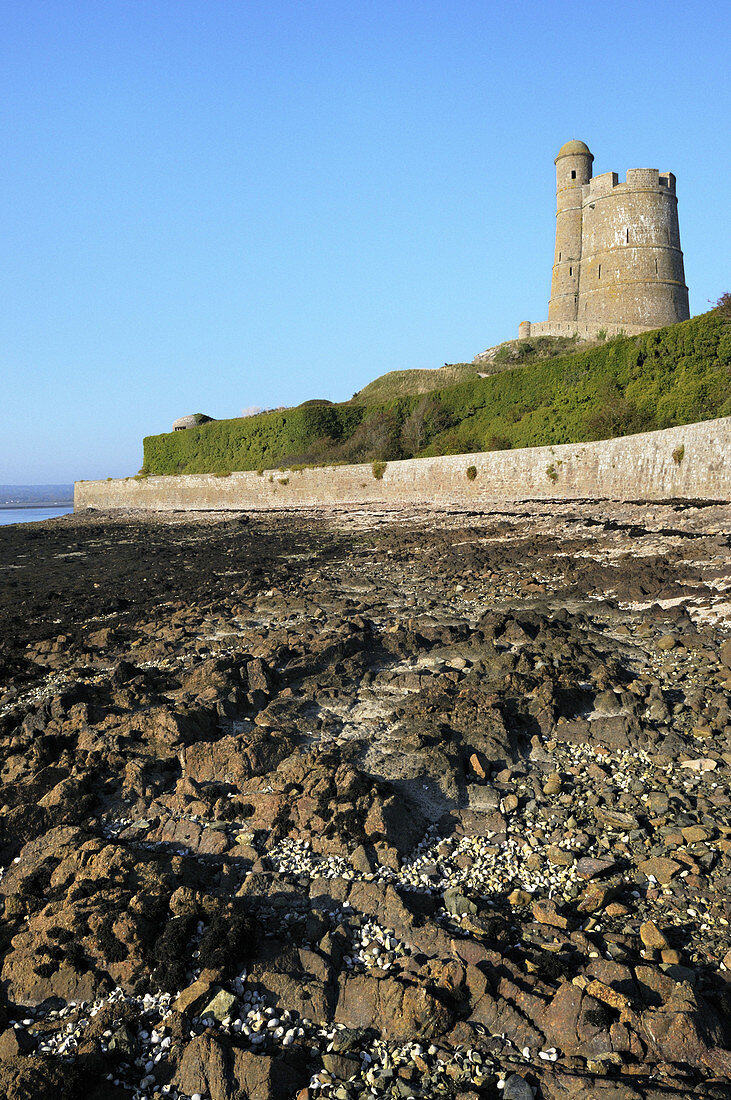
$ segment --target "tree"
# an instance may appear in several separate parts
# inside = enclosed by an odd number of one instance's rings
[[[435,397],[423,396],[403,423],[401,431],[401,440],[404,452],[408,456],[413,456],[417,454],[430,442],[432,438],[452,425],[454,419]]]
[[[725,292],[717,301],[715,305],[715,310],[720,313],[723,318],[728,321],[731,321],[731,292]]]

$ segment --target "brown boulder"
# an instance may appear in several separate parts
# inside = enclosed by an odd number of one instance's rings
[[[668,884],[676,874],[682,869],[680,864],[671,859],[664,857],[653,857],[639,863],[639,870],[643,872],[648,878],[653,877],[661,884]]]
[[[380,980],[368,974],[355,974],[341,978],[339,994],[333,1020],[352,1028],[376,1028],[387,1041],[403,1041],[411,1039],[433,1039],[447,1032],[454,1022],[453,1011],[428,988],[420,984],[413,984],[394,979]]]
[[[540,1026],[545,1035],[547,1044],[560,1049],[569,1056],[580,1056],[597,1055],[611,1052],[612,1046],[609,1030],[610,1021],[598,1000],[585,994],[581,988],[569,982],[564,982],[557,991],[540,1019]]]
[[[33,1050],[36,1044],[32,1036],[23,1030],[11,1027],[0,1033],[0,1060],[5,1061],[16,1056],[27,1053]]]
[[[209,1096],[211,1100],[271,1100],[275,1097],[293,1095],[296,1089],[304,1083],[294,1069],[284,1059],[237,1048],[224,1038],[204,1033],[187,1044],[172,1082],[187,1095],[201,1094]]]

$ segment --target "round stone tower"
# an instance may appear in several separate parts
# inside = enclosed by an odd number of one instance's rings
[[[614,172],[594,177],[583,193],[583,238],[578,321],[620,321],[632,326],[658,327],[689,319],[689,304],[679,232],[675,176],[671,172],[659,173],[657,169],[629,169],[625,182],[619,182]]]
[[[555,253],[548,316],[549,321],[573,321],[577,319],[578,313],[581,259],[582,255],[582,187],[591,180],[593,156],[586,144],[577,140],[572,140],[563,145],[555,159],[557,200]]]

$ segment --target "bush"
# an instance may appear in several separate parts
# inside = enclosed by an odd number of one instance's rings
[[[471,481],[475,480],[477,476],[477,469],[475,465],[471,465],[467,467],[466,472],[467,479]]]
[[[454,423],[454,418],[434,396],[423,396],[405,419],[401,428],[400,436],[403,452],[406,457],[414,457],[427,446],[436,435],[450,427]]]
[[[368,410],[358,406],[317,406],[264,413],[250,418],[217,421],[184,431],[146,437],[144,441],[145,466],[155,474],[210,473],[221,469],[246,470],[277,466],[288,455],[303,452],[315,441],[326,438],[330,447],[350,438]]]
[[[557,482],[558,478],[558,473],[554,464],[551,464],[546,467],[546,473],[549,479],[553,482]]]
[[[728,300],[725,294],[715,310],[685,322],[634,337],[617,337],[595,346],[571,351],[576,345],[568,340],[561,354],[516,366],[485,378],[475,376],[425,396],[401,396],[377,406],[315,405],[264,413],[254,418],[218,421],[196,428],[146,438],[144,465],[153,474],[208,473],[221,469],[242,470],[349,462],[386,462],[410,455],[466,454],[482,450],[551,445],[612,437],[731,415],[731,328],[721,306]],[[530,342],[534,354],[542,337]],[[517,349],[516,356],[527,356],[528,350]]]
[[[510,440],[507,436],[491,434],[484,444],[484,451],[490,451],[511,449],[511,444]]]
[[[678,466],[682,463],[685,453],[685,449],[684,445],[680,445],[673,450],[672,454],[673,462]]]
[[[372,471],[374,479],[381,480],[383,477],[387,467],[387,463],[383,461],[374,461],[372,464]]]
[[[717,301],[715,304],[715,311],[721,315],[726,321],[731,321],[731,292],[725,292]]]
[[[400,442],[400,424],[395,412],[390,409],[375,409],[359,423],[350,439],[345,442],[334,454],[348,462],[386,461],[400,458],[402,453]]]

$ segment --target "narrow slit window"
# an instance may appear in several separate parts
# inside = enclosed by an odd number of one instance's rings
[[[599,264],[598,267],[598,279],[601,279],[601,270],[602,272],[601,264]]]
[[[571,175],[571,179],[576,179],[576,171],[574,170],[572,170]]]
[[[655,266],[655,273],[657,276],[658,272],[658,261],[656,258],[654,262]]]
[[[559,257],[558,258],[560,263],[562,257],[562,253],[560,251],[559,253]]]
[[[570,266],[569,271],[570,276],[574,275],[573,274],[573,268],[574,267]]]
[[[626,242],[628,245],[629,241],[629,230],[630,229],[626,228]]]

